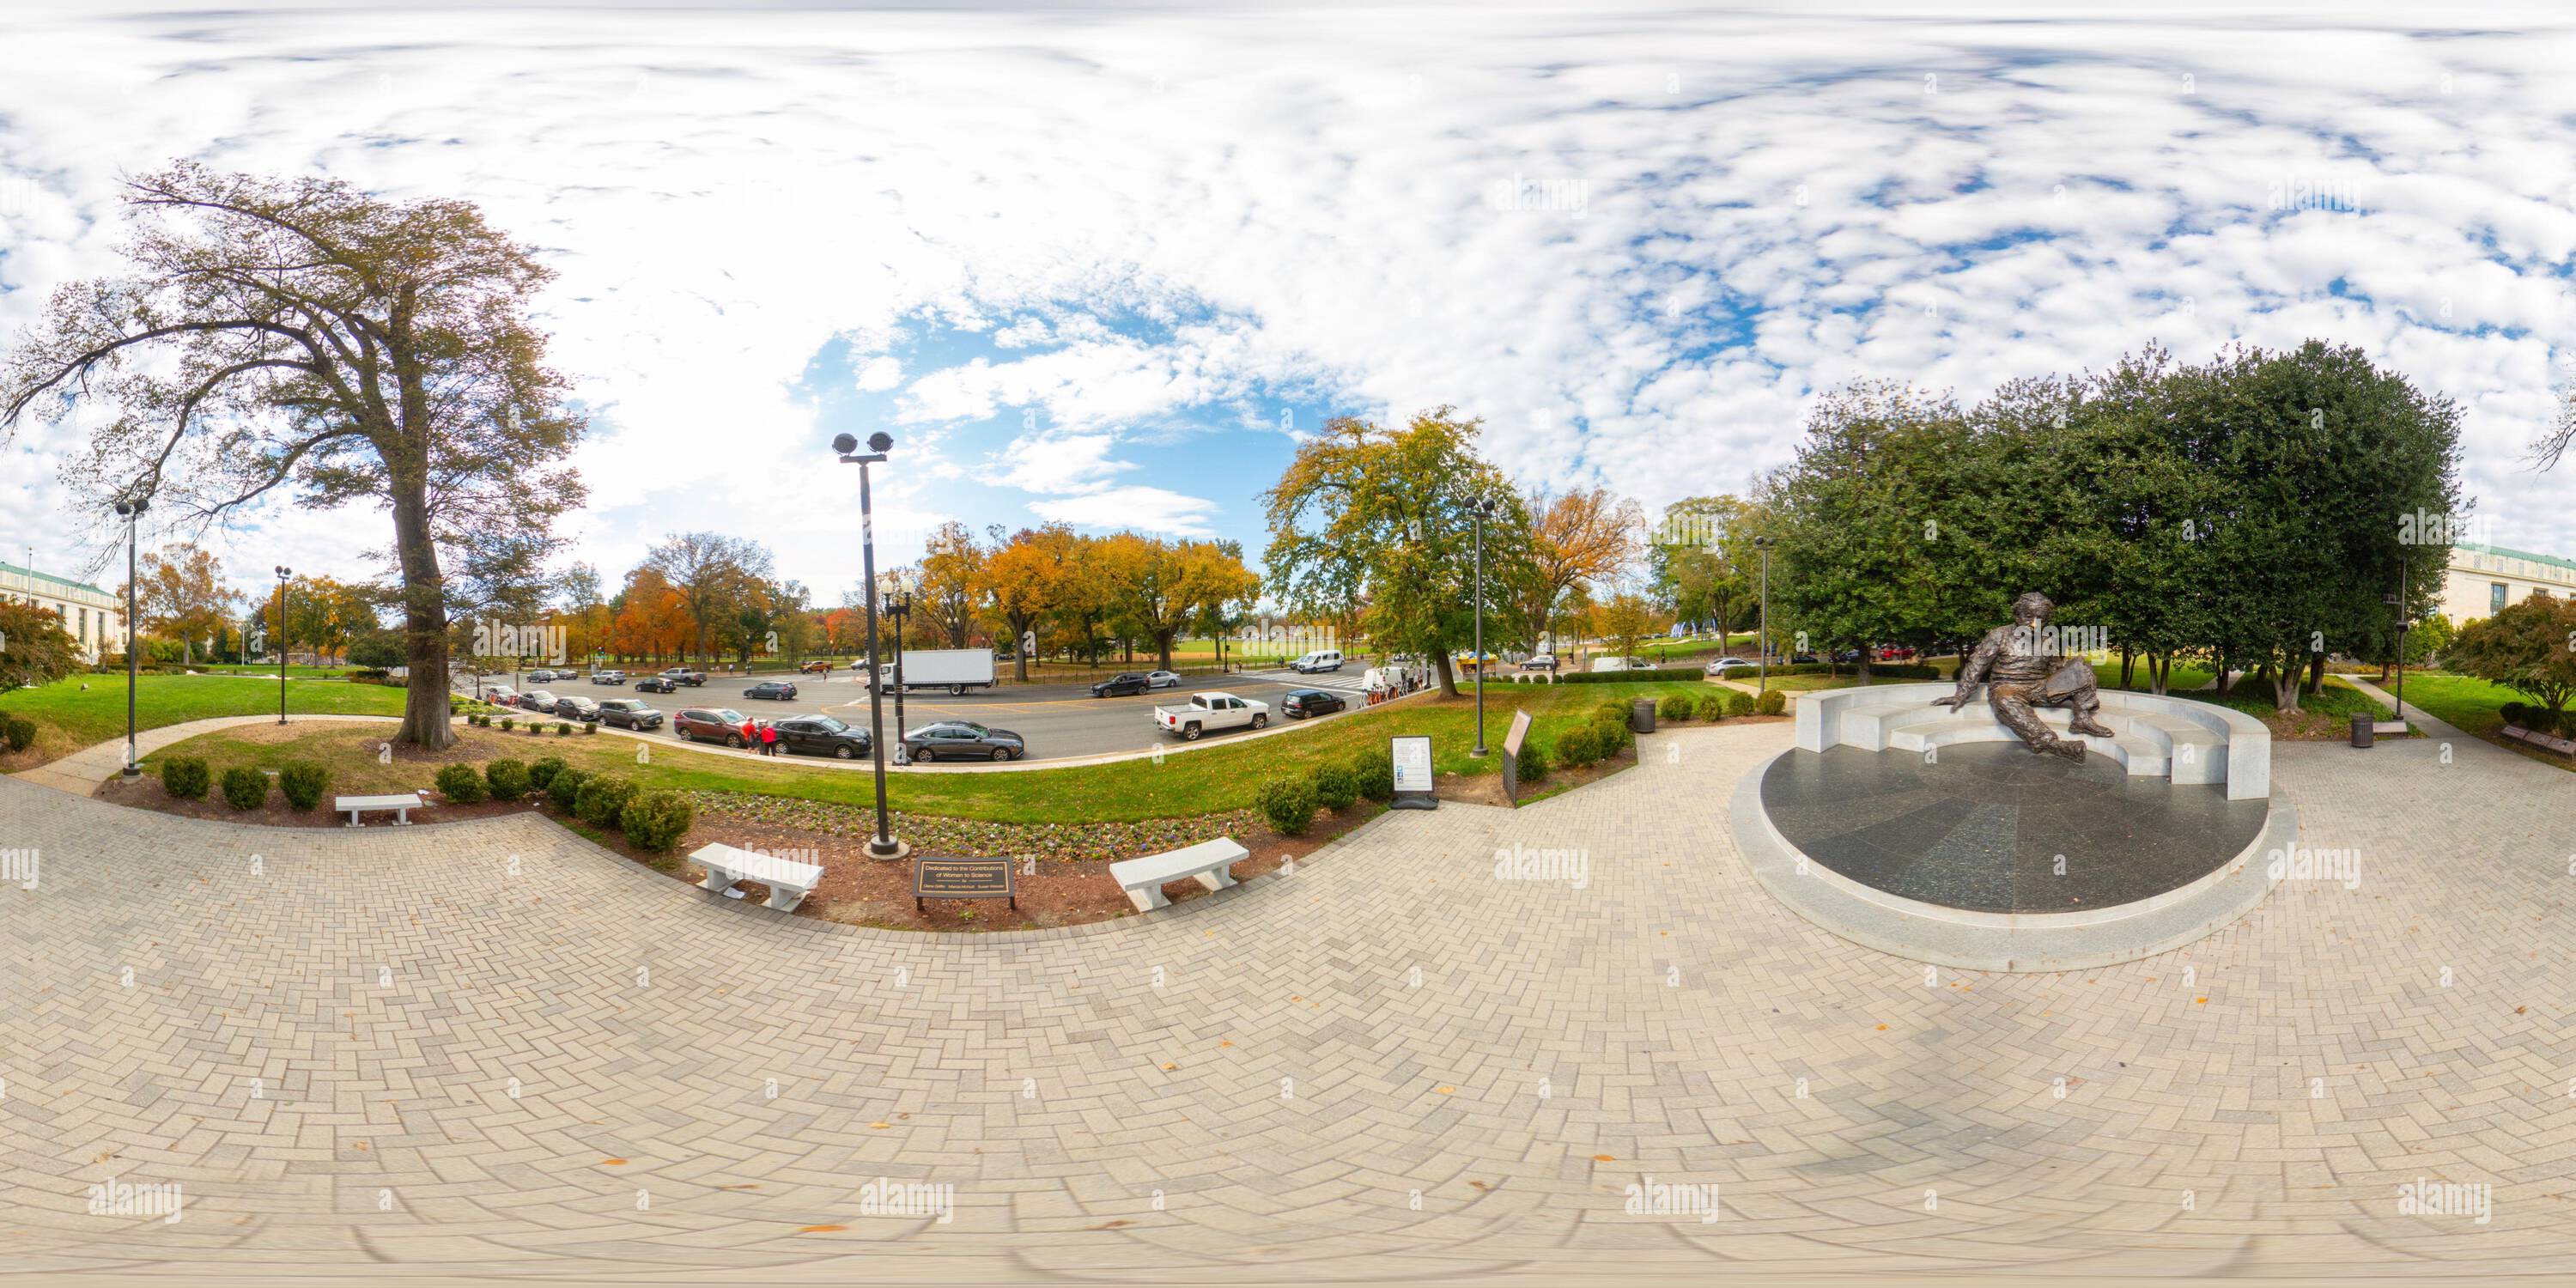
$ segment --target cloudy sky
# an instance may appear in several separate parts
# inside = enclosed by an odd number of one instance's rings
[[[1489,453],[1532,487],[1604,483],[1648,502],[1733,489],[1786,458],[1815,391],[1857,376],[1896,376],[1972,398],[2013,376],[2099,367],[2153,340],[2195,358],[2231,342],[2351,341],[2468,409],[2467,486],[2503,544],[2576,556],[2575,462],[2535,476],[2524,448],[2551,419],[2575,321],[2576,159],[2569,19],[2546,9],[2481,6],[2475,27],[2439,28],[2457,9],[2344,5],[2264,19],[2235,7],[1834,7],[1022,8],[366,11],[236,5],[25,8],[0,19],[0,332],[22,326],[59,281],[115,270],[117,176],[182,156],[251,171],[330,173],[391,194],[467,196],[561,270],[543,319],[594,420],[577,460],[593,502],[570,528],[611,584],[665,531],[709,526],[763,538],[826,601],[856,581],[855,478],[824,453],[833,432],[887,430],[899,441],[876,496],[894,559],[941,519],[1232,536],[1262,548],[1256,496],[1322,418],[1453,404],[1487,421]],[[60,571],[90,556],[54,474],[79,429],[29,425],[0,457],[0,557]],[[276,563],[358,575],[388,522],[274,507],[219,539],[236,573]]]

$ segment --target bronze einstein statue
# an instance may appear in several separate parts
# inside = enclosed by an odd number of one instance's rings
[[[2053,753],[2080,763],[2087,750],[2079,739],[2060,737],[2036,714],[2036,706],[2071,707],[2073,732],[2102,737],[2113,736],[2114,731],[2093,719],[2099,708],[2095,673],[2084,657],[2067,655],[2049,624],[2054,604],[2036,592],[2022,595],[2013,606],[2014,623],[1992,629],[1959,667],[1956,692],[1932,703],[1957,708],[1972,700],[1979,682],[1987,686],[1989,704],[1997,719],[2015,732],[2035,752]]]

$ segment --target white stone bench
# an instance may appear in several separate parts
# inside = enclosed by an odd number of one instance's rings
[[[1220,838],[1173,851],[1113,863],[1109,871],[1140,912],[1170,906],[1160,887],[1169,882],[1192,877],[1214,892],[1237,884],[1228,870],[1233,863],[1250,857],[1247,849],[1231,838]]]
[[[798,862],[718,843],[707,845],[688,857],[706,871],[702,888],[721,894],[739,881],[752,880],[769,886],[771,893],[766,906],[781,911],[793,911],[819,882],[824,870],[820,865]]]
[[[408,825],[408,810],[425,807],[419,792],[368,796],[339,796],[334,798],[334,812],[346,812],[349,816],[348,827],[361,827],[360,811],[393,811],[397,813],[396,825]]]

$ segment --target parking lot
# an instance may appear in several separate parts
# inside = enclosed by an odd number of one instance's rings
[[[894,695],[883,698],[887,732],[958,718],[1021,734],[1032,762],[1144,750],[1181,741],[1151,724],[1150,709],[1157,705],[1184,705],[1193,691],[1221,691],[1270,704],[1272,725],[1289,723],[1279,710],[1282,697],[1295,688],[1321,689],[1343,698],[1354,711],[1365,707],[1364,666],[1352,662],[1339,671],[1304,677],[1284,670],[1184,678],[1182,686],[1122,697],[1093,698],[1087,684],[1005,686],[954,697],[941,691],[905,694],[899,725]],[[858,672],[838,670],[827,676],[751,676],[710,673],[704,688],[682,687],[676,694],[636,693],[631,685],[594,685],[588,679],[534,684],[496,673],[485,682],[602,700],[612,697],[639,697],[667,716],[690,707],[729,708],[757,719],[776,720],[820,712],[860,727],[868,725],[868,694]],[[798,699],[784,702],[744,697],[750,686],[780,678],[797,684]],[[1207,741],[1240,735],[1241,729],[1207,734]],[[667,718],[656,737],[672,738]],[[471,692],[471,677],[461,678],[459,690]]]

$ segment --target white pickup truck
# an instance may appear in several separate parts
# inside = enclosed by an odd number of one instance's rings
[[[1152,709],[1154,721],[1164,731],[1177,734],[1185,740],[1197,740],[1204,732],[1246,726],[1258,729],[1267,725],[1269,716],[1268,704],[1222,692],[1203,692],[1192,695],[1187,705],[1174,707],[1157,706]]]

